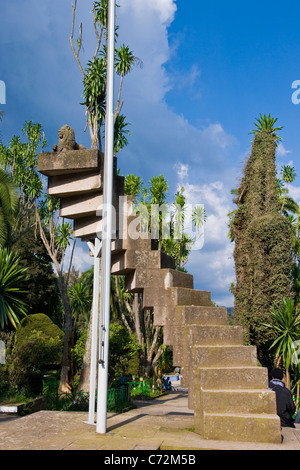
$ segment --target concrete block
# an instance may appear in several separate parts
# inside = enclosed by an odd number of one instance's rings
[[[102,211],[103,203],[103,194],[91,194],[85,194],[81,196],[75,196],[62,199],[60,209],[60,216],[63,217],[72,219],[86,217],[95,215],[97,211],[99,216]]]
[[[281,441],[281,436],[279,418],[277,415],[259,414],[255,415],[251,414],[247,415],[231,414],[214,414],[204,413],[203,420],[203,430],[200,434],[206,439],[247,442],[274,443],[279,444]],[[199,429],[196,418],[195,423],[195,432],[199,432]]]
[[[75,196],[88,193],[89,194],[96,191],[102,190],[102,186],[103,182],[102,175],[98,170],[90,172],[85,172],[79,175],[69,174],[61,176],[55,176],[49,177],[48,182],[48,194],[60,198]]]
[[[239,367],[248,366],[257,366],[257,350],[255,346],[234,345],[210,346],[195,345],[192,350],[192,354],[189,358],[189,367],[194,369],[200,367],[220,367],[241,366]]]
[[[195,384],[195,389],[201,388],[204,390],[215,390],[258,389],[268,389],[268,373],[266,368],[262,367],[245,366],[243,367],[198,368]],[[195,403],[195,409],[196,407],[196,401]]]
[[[202,407],[205,413],[237,414],[261,414],[265,413],[270,414],[276,414],[276,400],[275,393],[270,390],[261,389],[259,390],[202,390]]]
[[[60,175],[74,173],[80,173],[94,169],[98,169],[103,170],[104,155],[97,150],[89,149],[82,149],[78,150],[71,150],[59,152],[44,152],[39,154],[38,157],[37,168],[39,172],[47,176]]]
[[[200,306],[196,306],[184,305],[182,306],[177,306],[174,321],[175,326],[183,326],[188,324],[209,325],[228,325],[228,315],[226,307]]]

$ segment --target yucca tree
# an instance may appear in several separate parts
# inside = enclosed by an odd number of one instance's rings
[[[90,132],[92,144],[92,148],[98,148],[102,151],[102,145],[103,135],[101,135],[101,130],[105,123],[106,93],[106,61],[107,49],[103,41],[107,35],[108,1],[104,0],[97,2],[93,2],[93,13],[94,15],[93,24],[96,37],[96,47],[92,58],[88,63],[85,71],[80,61],[79,57],[82,45],[82,25],[80,22],[79,33],[79,37],[74,45],[74,30],[77,1],[75,0],[72,6],[73,11],[72,28],[70,38],[71,49],[78,64],[83,78],[84,90],[84,102],[82,103],[86,109],[87,122]],[[115,70],[120,79],[117,102],[114,114],[115,127],[114,132],[116,136],[114,144],[115,154],[119,151],[128,143],[125,135],[129,133],[126,129],[125,117],[120,114],[123,103],[121,99],[121,92],[124,78],[131,70],[137,59],[129,48],[123,44],[119,48],[115,48]],[[116,39],[118,26],[116,29]]]
[[[275,332],[276,338],[271,345],[270,349],[276,348],[275,357],[275,361],[277,364],[281,361],[286,371],[287,387],[290,388],[290,369],[293,368],[293,357],[295,350],[294,342],[300,339],[300,314],[298,311],[298,307],[292,298],[286,298],[284,297],[282,301],[282,305],[275,304],[271,311],[271,323],[266,325]]]
[[[270,113],[267,117],[266,113],[265,115],[260,114],[260,116],[257,120],[257,123],[253,123],[256,127],[256,129],[250,131],[250,133],[255,134],[255,135],[262,131],[265,131],[269,133],[273,134],[277,142],[277,140],[281,140],[283,139],[279,136],[275,134],[275,133],[283,128],[282,126],[280,127],[275,127],[275,123],[277,122],[278,118],[272,118],[271,114]]]
[[[90,314],[91,306],[92,302],[92,298],[89,286],[88,286],[83,282],[81,281],[74,284],[68,291],[70,300],[71,307],[74,318],[74,326],[78,321],[80,316],[85,318],[82,319],[86,327],[88,326],[88,322]]]
[[[2,329],[10,323],[16,328],[19,322],[19,316],[23,316],[27,314],[29,308],[25,302],[23,301],[21,297],[24,292],[19,287],[19,283],[24,281],[26,278],[26,268],[19,266],[19,258],[5,248],[0,248],[0,327]]]

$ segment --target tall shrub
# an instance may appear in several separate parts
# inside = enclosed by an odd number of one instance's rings
[[[235,301],[235,316],[237,323],[244,325],[245,343],[257,345],[259,358],[262,363],[267,363],[268,349],[271,342],[274,338],[274,331],[266,328],[263,324],[271,321],[270,312],[275,303],[280,303],[282,298],[291,296],[291,274],[293,262],[291,251],[291,227],[288,221],[280,212],[280,206],[277,189],[275,159],[276,142],[277,137],[271,128],[267,129],[261,128],[255,135],[251,153],[244,170],[244,175],[239,186],[236,199],[237,209],[231,221],[231,232],[235,243],[234,256],[236,275],[236,284],[234,289]]]

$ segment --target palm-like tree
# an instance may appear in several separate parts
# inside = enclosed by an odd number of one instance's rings
[[[271,324],[265,325],[272,328],[276,335],[277,336],[270,347],[272,350],[276,345],[276,351],[275,355],[277,364],[281,360],[286,371],[287,387],[290,388],[290,370],[293,366],[293,356],[295,352],[294,342],[300,339],[300,315],[298,312],[298,307],[292,298],[283,298],[282,302],[282,306],[275,304],[271,311]]]
[[[80,281],[80,282],[76,283],[70,288],[68,292],[72,311],[75,319],[74,324],[79,320],[79,316],[83,316],[85,325],[87,328],[89,319],[92,300],[92,296],[89,287],[84,282]]]
[[[256,135],[258,133],[262,131],[265,131],[274,134],[275,139],[278,140],[282,140],[282,138],[274,133],[284,128],[282,126],[280,127],[275,127],[275,123],[277,122],[278,118],[272,118],[270,113],[268,116],[260,114],[260,116],[257,120],[257,123],[253,123],[256,127],[256,129],[249,131],[252,133]]]
[[[20,298],[25,291],[23,291],[18,287],[20,282],[24,282],[26,278],[26,268],[19,266],[19,259],[13,253],[9,253],[7,249],[0,248],[0,324],[1,330],[10,323],[16,328],[19,322],[19,315],[26,315],[29,309],[28,305]]]
[[[132,51],[128,47],[123,44],[119,49],[115,49],[115,69],[116,73],[120,76],[120,83],[119,87],[118,98],[116,108],[116,112],[115,119],[119,114],[123,104],[123,100],[121,103],[121,93],[123,81],[125,76],[131,71],[133,66],[137,60]]]

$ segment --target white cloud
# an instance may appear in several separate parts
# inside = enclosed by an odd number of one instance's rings
[[[189,170],[188,165],[178,163],[176,167],[178,179],[178,189],[183,186],[185,189],[186,202],[193,204],[203,204],[207,215],[207,219],[204,228],[204,244],[201,250],[191,252],[189,260],[186,266],[189,272],[194,275],[195,287],[201,290],[209,290],[212,294],[212,300],[216,301],[218,305],[224,305],[228,307],[233,306],[233,297],[229,292],[230,285],[235,279],[233,255],[234,244],[228,239],[228,214],[232,209],[232,205],[229,188],[226,187],[222,181],[216,181],[201,185],[195,185],[190,183]]]
[[[289,185],[288,189],[290,197],[291,196],[299,205],[300,203],[300,188],[299,186]]]
[[[285,148],[282,142],[279,142],[277,147],[276,152],[277,156],[281,157],[285,157],[285,156],[292,151],[286,149]]]

